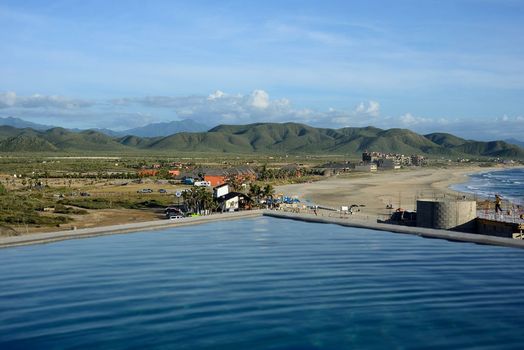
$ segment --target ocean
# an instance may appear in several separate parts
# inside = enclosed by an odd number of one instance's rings
[[[462,192],[470,193],[482,198],[494,200],[495,194],[500,194],[503,198],[516,204],[524,205],[524,168],[515,168],[513,169],[509,169],[483,172],[469,175],[469,182],[454,185],[450,188]]]
[[[0,349],[363,349],[521,349],[524,342],[522,302],[524,298],[524,250],[430,239],[365,229],[261,217],[252,219],[173,228],[164,230],[98,237],[47,244],[0,249]]]

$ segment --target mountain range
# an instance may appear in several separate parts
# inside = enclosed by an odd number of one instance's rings
[[[143,137],[149,137],[166,136],[181,132],[199,132],[208,130],[210,128],[203,124],[194,121],[190,119],[183,119],[185,120],[167,122],[153,123],[140,127],[125,130],[121,131],[117,131],[105,128],[93,128],[88,130],[96,131],[113,137],[131,135]],[[57,128],[56,126],[47,125],[30,122],[19,118],[9,117],[0,118],[0,125],[11,126],[17,128],[29,128],[41,131]],[[86,129],[76,129],[68,129],[74,132],[82,132]]]
[[[0,152],[130,152],[140,150],[150,152],[195,152],[220,153],[301,154],[331,154],[358,155],[365,150],[409,154],[420,154],[451,157],[503,157],[517,159],[524,159],[524,148],[502,141],[483,142],[463,139],[447,133],[436,133],[421,135],[406,129],[390,129],[386,130],[373,127],[332,129],[324,128],[315,128],[307,125],[295,123],[256,123],[245,125],[220,125],[205,132],[182,132],[162,137],[142,137],[131,135],[120,137],[113,137],[94,130],[75,132],[61,128],[53,128],[45,131],[28,128],[0,127]]]
[[[524,147],[524,141],[521,141],[514,138],[512,138],[504,140],[505,142],[516,145],[520,147]]]

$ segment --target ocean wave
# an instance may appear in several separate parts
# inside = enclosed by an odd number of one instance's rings
[[[451,188],[457,191],[473,194],[477,196],[489,199],[493,197],[497,194],[501,195],[503,198],[518,204],[524,204],[524,186],[520,186],[524,183],[524,169],[508,169],[504,170],[469,175],[469,182],[452,186]]]

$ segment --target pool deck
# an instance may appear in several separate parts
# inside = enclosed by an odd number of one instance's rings
[[[65,240],[93,237],[105,235],[154,230],[191,225],[203,224],[218,221],[235,220],[264,216],[310,222],[332,224],[405,234],[409,234],[427,238],[444,239],[450,241],[466,242],[479,244],[503,246],[524,249],[524,240],[520,240],[476,234],[463,233],[451,231],[377,223],[370,220],[364,220],[358,217],[347,217],[342,218],[322,216],[304,213],[295,213],[271,210],[254,210],[238,212],[217,214],[206,216],[185,218],[173,220],[159,220],[136,223],[63,231],[40,233],[0,238],[0,248],[4,248],[17,246],[48,243]]]

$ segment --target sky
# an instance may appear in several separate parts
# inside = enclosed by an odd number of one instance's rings
[[[39,123],[74,128],[108,128],[122,130],[155,122],[189,119],[208,125],[260,122],[299,122],[322,127],[366,126],[407,128],[421,133],[450,132],[463,137],[481,140],[515,138],[524,140],[524,0],[495,0],[269,1],[62,1],[0,0],[0,117],[12,116]]]

